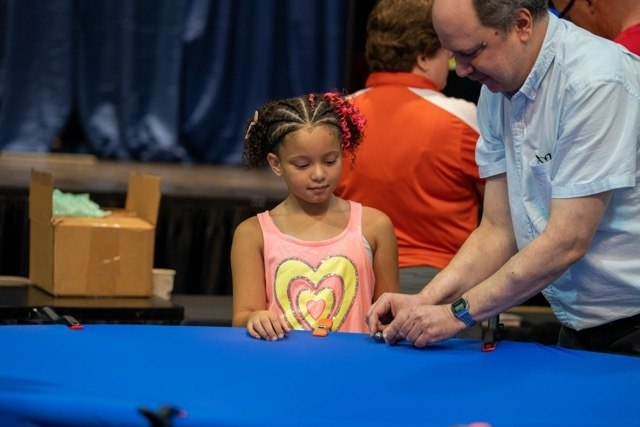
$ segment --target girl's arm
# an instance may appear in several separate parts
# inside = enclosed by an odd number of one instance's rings
[[[231,263],[233,287],[233,311],[232,326],[246,326],[248,318],[254,311],[266,309],[266,297],[264,265],[262,252],[263,246],[263,238],[257,217],[252,217],[241,223],[235,230],[231,250]]]
[[[263,251],[264,244],[261,229],[257,217],[252,217],[239,225],[235,231],[231,251],[231,261],[233,285],[233,313],[232,326],[246,326],[249,334],[255,338],[261,338],[272,341],[282,338],[290,329],[289,325],[276,313],[268,310],[267,305]]]
[[[363,234],[371,246],[373,254],[373,268],[375,276],[375,286],[373,300],[375,302],[381,294],[388,292],[399,292],[398,261],[398,254],[397,241],[392,222],[388,216],[381,211],[374,208],[363,206]]]

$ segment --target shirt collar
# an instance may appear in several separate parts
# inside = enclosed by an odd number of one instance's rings
[[[434,82],[426,77],[414,73],[406,72],[373,72],[368,77],[365,86],[370,87],[395,85],[417,88],[429,89],[440,92]]]
[[[541,83],[556,55],[559,40],[563,36],[559,30],[559,18],[549,12],[549,17],[548,24],[544,40],[537,58],[532,69],[524,83],[518,92],[522,94],[533,101],[535,99]]]

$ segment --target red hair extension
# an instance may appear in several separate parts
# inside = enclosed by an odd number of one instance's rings
[[[309,102],[311,111],[313,111],[315,107],[315,96],[312,92],[311,94],[309,94],[308,100]]]
[[[361,134],[363,132],[366,124],[366,119],[355,106],[349,103],[344,97],[337,93],[333,92],[328,92],[323,95],[323,98],[331,104],[339,120],[343,135],[343,148],[348,148],[352,142],[352,136],[348,121],[349,120]]]

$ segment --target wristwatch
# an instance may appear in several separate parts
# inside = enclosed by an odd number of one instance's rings
[[[469,305],[464,298],[460,298],[452,303],[451,306],[452,311],[456,318],[464,323],[467,328],[473,327],[477,323],[473,319],[468,311]]]

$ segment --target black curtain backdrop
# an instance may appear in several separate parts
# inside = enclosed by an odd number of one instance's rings
[[[88,153],[107,159],[204,163],[239,165],[244,126],[256,107],[266,101],[313,91],[344,90],[344,80],[348,16],[351,2],[339,0],[0,0],[0,150],[43,152],[58,151]]]

